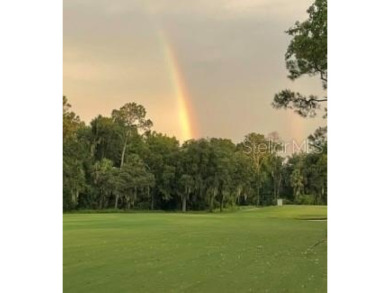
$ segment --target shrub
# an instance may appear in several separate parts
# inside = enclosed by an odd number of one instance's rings
[[[300,195],[296,201],[297,204],[302,205],[314,205],[315,203],[315,197],[312,195],[301,195],[301,197]]]

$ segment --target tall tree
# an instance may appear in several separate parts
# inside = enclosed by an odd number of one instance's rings
[[[219,208],[221,212],[225,204],[226,199],[233,196],[233,192],[234,188],[232,184],[232,174],[234,170],[233,159],[235,149],[235,145],[230,140],[226,139],[221,139],[211,138],[210,143],[212,152],[212,156],[210,158],[210,164],[214,174],[211,173],[212,182],[214,187],[217,191],[216,195],[219,203]]]
[[[302,172],[302,164],[300,161],[300,163],[296,165],[292,173],[290,178],[292,187],[293,187],[294,193],[294,199],[297,200],[299,196],[303,194],[304,190],[304,178]]]
[[[154,209],[156,201],[170,201],[176,194],[175,185],[179,148],[179,142],[174,138],[154,132],[152,132],[145,140],[146,145],[143,151],[142,157],[144,160],[147,167],[154,175],[156,182],[155,186],[151,192],[151,209]]]
[[[324,127],[320,127],[316,129],[314,133],[308,136],[309,145],[311,150],[316,153],[327,153],[327,128],[326,126]]]
[[[285,54],[286,66],[289,72],[288,76],[291,80],[295,80],[300,77],[305,75],[312,76],[319,76],[322,82],[323,88],[327,89],[327,0],[315,0],[314,4],[310,6],[308,10],[309,18],[303,22],[296,22],[294,26],[289,29],[286,33],[293,37]],[[304,117],[308,116],[312,117],[316,115],[316,110],[320,108],[321,103],[326,102],[328,97],[320,97],[313,95],[306,96],[298,92],[294,92],[288,89],[286,89],[274,95],[274,100],[272,104],[276,109],[285,108],[294,109],[295,112]]]
[[[247,194],[251,191],[251,184],[253,181],[253,169],[251,161],[249,157],[240,151],[236,151],[232,159],[232,168],[233,166],[232,175],[232,188],[233,186],[232,195],[232,204],[237,206],[240,202],[240,197],[244,196],[244,202],[247,198]]]
[[[279,197],[281,181],[282,181],[282,176],[283,158],[279,156],[275,153],[271,153],[269,157],[268,155],[266,166],[267,164],[268,170],[269,172],[273,182],[273,195],[275,203],[276,203],[277,198]]]
[[[182,204],[182,212],[186,212],[187,210],[187,202],[191,193],[193,190],[194,186],[194,182],[193,178],[189,175],[185,174],[183,174],[180,179],[179,181],[179,185],[182,187],[178,189],[178,192],[181,198]]]
[[[66,97],[67,96],[63,96],[63,140],[65,141],[70,139],[75,138],[77,130],[82,126],[84,125],[84,123],[80,121],[80,120],[79,116],[74,113],[74,112],[69,109],[71,109],[71,105]]]
[[[151,187],[153,187],[155,183],[155,179],[153,174],[148,170],[145,164],[142,160],[138,155],[131,155],[123,166],[120,170],[120,179],[123,184],[121,187],[120,193],[125,200],[125,208],[128,209],[135,207],[136,202],[142,194],[146,194],[147,200],[149,200],[150,193],[149,192]]]
[[[267,174],[266,165],[267,158],[276,150],[273,142],[265,137],[264,135],[256,133],[251,133],[246,135],[244,141],[238,145],[239,150],[243,151],[251,160],[253,168],[254,176],[253,175],[257,197],[256,205],[260,205],[261,199],[261,189],[266,179]]]
[[[114,120],[110,117],[104,117],[100,115],[91,121],[91,153],[97,161],[106,158],[114,162],[114,166],[120,166],[122,146],[122,142],[120,134],[122,129],[119,127],[118,123],[114,123]]]
[[[181,154],[180,153],[181,161],[180,159],[181,164],[180,169],[182,173],[190,176],[193,178],[194,184],[193,197],[197,199],[197,205],[204,201],[207,189],[207,180],[209,176],[210,172],[209,164],[212,151],[209,141],[206,139],[200,139],[198,140],[193,140],[187,141],[183,144]]]
[[[85,145],[79,136],[79,133],[86,128],[84,123],[80,121],[79,117],[75,113],[70,110],[71,106],[65,96],[63,96],[63,204],[64,210],[75,208],[78,204],[79,195],[86,187],[86,177],[84,163],[88,160],[85,151]]]
[[[146,118],[146,111],[144,107],[135,103],[127,103],[118,110],[113,110],[112,115],[114,122],[118,124],[121,128],[120,136],[122,141],[122,148],[120,166],[121,168],[125,162],[125,156],[128,145],[132,135],[136,135],[141,132],[145,132],[149,131],[153,124],[151,120]]]
[[[107,159],[103,159],[95,163],[93,167],[93,175],[94,183],[98,191],[99,199],[99,208],[104,209],[107,198],[113,193],[115,186],[114,187],[115,182],[113,179],[113,162]]]

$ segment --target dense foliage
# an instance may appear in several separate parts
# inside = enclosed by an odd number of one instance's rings
[[[282,145],[274,133],[267,136],[255,133],[248,134],[241,143],[235,144],[230,139],[212,138],[185,141],[181,146],[177,139],[151,130],[153,124],[146,116],[146,109],[141,105],[130,103],[117,110],[113,111],[111,117],[98,116],[87,125],[70,109],[70,105],[64,96],[63,110],[63,210],[86,209],[141,209],[178,210],[212,210],[251,204],[266,205],[276,204],[276,198],[283,198],[290,202],[306,204],[325,204],[327,199],[326,180],[327,157],[326,152],[326,128],[319,128],[310,138],[311,152],[302,152],[289,157],[279,156]]]

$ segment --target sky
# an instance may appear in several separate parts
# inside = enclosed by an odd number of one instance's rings
[[[289,110],[275,110],[271,105],[275,93],[286,88],[309,94],[325,95],[318,77],[301,78],[293,82],[287,78],[288,73],[285,67],[284,56],[291,37],[284,33],[295,21],[307,19],[306,9],[312,4],[313,0],[200,0],[194,1],[172,0],[82,0],[64,0],[64,39],[63,64],[64,92],[76,113],[87,123],[100,114],[108,117],[113,109],[117,109],[129,102],[141,104],[147,109],[147,116],[154,122],[153,130],[177,137],[181,141],[189,138],[220,137],[232,139],[236,143],[242,141],[245,135],[251,132],[267,134],[276,130],[284,141],[296,140],[300,142],[317,128],[326,124],[321,112],[314,118],[303,118]]]

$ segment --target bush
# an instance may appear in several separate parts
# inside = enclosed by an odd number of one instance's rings
[[[145,202],[140,202],[136,205],[136,209],[139,210],[150,210],[150,204],[151,206],[150,202],[147,202],[143,201]]]
[[[286,198],[283,198],[283,205],[291,205],[295,203],[291,200]]]
[[[72,201],[70,193],[66,190],[64,190],[63,193],[63,211],[69,211],[75,209],[76,206]]]
[[[300,195],[296,201],[297,204],[302,205],[315,205],[315,197],[312,195],[301,195],[301,197]]]

